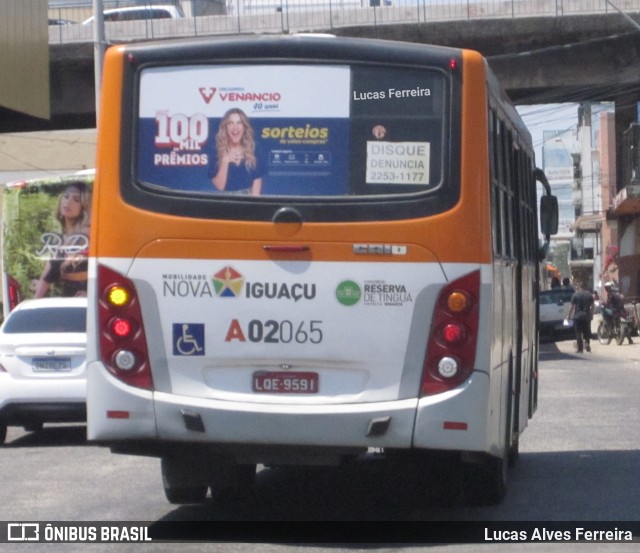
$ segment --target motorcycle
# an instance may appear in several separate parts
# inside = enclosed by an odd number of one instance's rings
[[[598,339],[601,344],[606,345],[610,344],[614,338],[616,341],[617,345],[622,345],[627,338],[631,335],[631,325],[626,312],[620,314],[616,316],[610,308],[602,308],[602,321],[598,324],[597,335]]]

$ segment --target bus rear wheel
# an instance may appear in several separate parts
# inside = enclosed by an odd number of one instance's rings
[[[161,461],[161,469],[164,492],[167,499],[170,503],[175,504],[204,503],[208,489],[208,485],[190,481],[191,475],[186,466],[180,463],[175,459],[168,457],[164,457]]]
[[[252,499],[255,486],[256,474],[256,464],[238,464],[225,467],[224,470],[219,470],[210,485],[212,499],[224,502]]]
[[[466,499],[469,504],[478,506],[485,505],[496,505],[500,503],[506,494],[507,488],[507,474],[509,462],[509,455],[500,458],[489,456],[485,457],[482,462],[465,463],[463,472],[464,486],[464,491]]]

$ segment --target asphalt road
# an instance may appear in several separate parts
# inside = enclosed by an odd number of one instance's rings
[[[378,530],[384,522],[396,536],[403,527],[409,536],[418,523],[461,521],[501,523],[505,521],[609,521],[614,527],[628,521],[640,521],[640,339],[633,345],[593,345],[593,353],[573,354],[571,341],[543,344],[541,349],[539,410],[521,439],[519,464],[510,471],[510,489],[504,502],[498,507],[468,507],[447,484],[453,475],[438,473],[431,496],[416,497],[410,476],[373,459],[365,464],[333,469],[263,469],[258,474],[255,496],[223,502],[210,499],[202,506],[174,506],[166,502],[162,489],[158,459],[115,455],[85,441],[83,425],[53,425],[34,435],[10,427],[7,442],[0,452],[2,475],[0,482],[0,521],[198,521],[228,531],[232,522],[245,521],[246,538],[218,544],[154,544],[145,546],[57,544],[26,545],[12,544],[10,550],[85,551],[132,551],[144,546],[149,551],[179,551],[269,552],[302,551],[309,553],[373,548],[378,552],[421,549],[444,552],[444,546],[388,543],[364,546],[367,528]],[[344,546],[294,545],[302,524],[310,525],[314,521],[350,522],[331,527],[331,541],[341,536],[355,543]],[[577,551],[581,544],[510,544],[508,551],[553,551]],[[598,551],[618,551],[639,546],[635,544],[598,544]],[[474,551],[495,546],[459,545],[447,547],[446,551]],[[362,525],[360,521],[380,523],[372,526]]]

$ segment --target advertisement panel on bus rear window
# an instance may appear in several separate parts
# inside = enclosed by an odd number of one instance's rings
[[[261,195],[334,196],[421,192],[436,189],[441,183],[441,162],[446,99],[443,75],[437,71],[372,67],[267,65],[239,66],[148,67],[140,73],[137,174],[140,183],[171,191]]]

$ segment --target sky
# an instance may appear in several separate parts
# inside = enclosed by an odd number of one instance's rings
[[[578,110],[578,104],[574,103],[569,103],[565,104],[547,104],[520,106],[517,109],[531,133],[536,154],[536,163],[538,167],[542,167],[542,157],[543,131],[563,131],[577,128],[578,118],[577,114]]]

